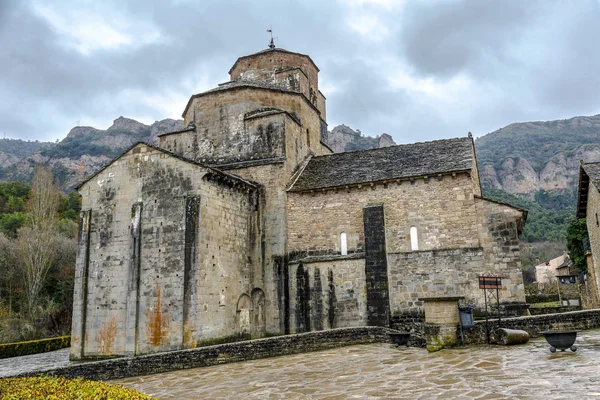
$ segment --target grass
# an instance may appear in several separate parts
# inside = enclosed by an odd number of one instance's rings
[[[551,307],[560,307],[561,305],[559,301],[552,301],[548,302],[536,303],[530,304],[530,308],[534,308]]]

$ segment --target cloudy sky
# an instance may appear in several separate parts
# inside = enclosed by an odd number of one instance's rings
[[[600,113],[600,0],[556,1],[420,0],[299,0],[237,0],[160,0],[0,0],[0,133],[12,138],[51,140],[62,138],[78,123],[105,129],[120,115],[147,123],[166,118],[179,118],[190,95],[207,90],[228,79],[227,72],[237,57],[266,48],[268,40],[267,28],[272,25],[279,47],[310,55],[320,68],[320,88],[327,98],[329,128],[342,123],[372,135],[388,132],[400,143],[466,135],[471,130],[477,137],[513,122],[560,119]]]

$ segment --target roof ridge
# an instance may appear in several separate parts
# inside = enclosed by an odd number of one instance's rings
[[[333,156],[344,154],[348,154],[362,152],[374,151],[405,146],[415,145],[422,144],[430,144],[434,143],[451,141],[456,140],[463,140],[471,139],[468,137],[454,137],[456,138],[439,139],[428,141],[410,143],[398,144],[389,146],[358,150],[346,151],[329,154],[314,156],[313,159],[318,158]]]
[[[76,186],[77,190],[105,170],[115,162],[124,156],[138,145],[145,145],[153,149],[164,153],[168,155],[203,168],[216,172],[240,181],[247,185],[257,188],[261,185],[257,183],[239,176],[191,159],[150,143],[143,141],[137,141],[107,163]]]

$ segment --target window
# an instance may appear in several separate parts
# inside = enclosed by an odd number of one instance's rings
[[[308,128],[306,131],[306,138],[308,147],[310,147],[310,133]]]
[[[341,249],[341,255],[346,255],[348,254],[347,247],[347,236],[345,232],[342,232],[340,235]]]
[[[417,251],[419,250],[418,243],[418,237],[417,228],[413,226],[413,227],[410,228],[410,232],[411,250],[413,251]]]
[[[598,226],[600,226],[600,222],[599,220],[598,213],[595,214],[596,220],[597,227]]]

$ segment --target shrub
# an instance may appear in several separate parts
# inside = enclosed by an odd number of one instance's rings
[[[0,400],[27,399],[44,399],[49,398],[58,400],[71,399],[129,399],[133,400],[152,399],[152,398],[135,390],[122,387],[122,386],[87,380],[81,378],[71,379],[66,379],[62,377],[44,377],[16,378],[12,378],[0,379]]]
[[[64,336],[60,337],[23,342],[0,344],[0,359],[4,358],[20,356],[40,353],[62,349],[70,346],[70,336]]]

